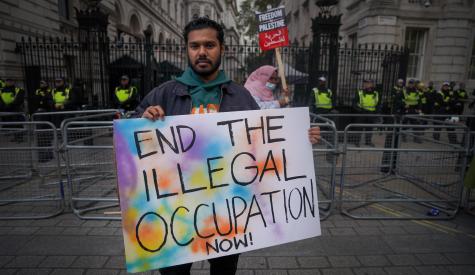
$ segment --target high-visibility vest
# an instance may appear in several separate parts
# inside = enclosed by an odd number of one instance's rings
[[[453,91],[449,91],[448,95],[447,95],[443,92],[439,90],[438,92],[437,90],[437,94],[440,94],[442,96],[443,100],[444,103],[448,103],[454,95]],[[439,103],[437,102],[435,102],[435,106],[439,106]]]
[[[427,90],[425,91],[422,90],[417,93],[419,93],[420,101],[421,99],[421,104],[425,104],[423,105],[427,104],[427,97],[429,92]]]
[[[364,90],[360,90],[358,91],[359,97],[359,101],[358,105],[361,109],[373,112],[375,111],[379,101],[379,93],[376,91],[372,92],[374,93],[366,94],[362,91]]]
[[[409,92],[405,90],[403,90],[404,97],[404,101],[406,105],[413,106],[419,105],[420,95],[418,91],[413,92]]]
[[[332,109],[332,92],[329,88],[327,91],[327,92],[320,91],[318,88],[314,88],[313,90],[315,98],[316,106],[318,108],[328,109]]]
[[[462,99],[466,99],[467,98],[467,94],[465,90],[460,89],[458,90],[457,91],[457,96]]]
[[[130,99],[136,91],[136,88],[132,86],[126,89],[121,87],[116,87],[115,92],[115,94],[120,103],[123,103]]]
[[[5,86],[5,81],[1,79],[0,80],[0,88],[6,87]]]
[[[51,89],[49,87],[45,90],[40,88],[35,91],[35,94],[38,96],[46,96],[46,94],[50,94],[51,93]]]
[[[20,91],[21,89],[17,87],[15,87],[14,92],[10,91],[6,91],[2,88],[0,92],[1,94],[1,98],[5,105],[9,105],[13,103],[16,97]]]
[[[54,104],[58,104],[62,105],[63,104],[69,100],[70,92],[71,88],[69,87],[68,87],[63,90],[57,90],[56,88],[52,90]]]

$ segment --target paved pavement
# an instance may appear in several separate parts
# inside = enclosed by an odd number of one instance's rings
[[[335,213],[322,223],[322,236],[307,240],[242,254],[240,258],[238,274],[261,275],[352,274],[428,274],[432,275],[445,274],[475,274],[475,217],[462,213],[454,220],[444,221],[353,220]],[[126,274],[124,265],[121,223],[116,221],[83,221],[70,214],[64,214],[51,219],[28,221],[0,221],[0,274],[88,274]],[[208,274],[208,262],[198,262],[193,265],[193,275]],[[160,274],[156,271],[142,274]]]

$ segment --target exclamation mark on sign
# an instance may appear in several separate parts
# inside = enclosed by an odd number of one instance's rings
[[[249,231],[249,236],[250,244],[253,245],[252,233],[250,232]]]

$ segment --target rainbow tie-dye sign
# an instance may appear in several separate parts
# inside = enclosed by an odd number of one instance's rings
[[[308,138],[309,119],[308,108],[288,108],[284,109],[176,116],[167,117],[163,120],[151,121],[146,119],[114,120],[114,141],[127,270],[131,272],[138,272],[258,249],[321,235],[312,148]]]

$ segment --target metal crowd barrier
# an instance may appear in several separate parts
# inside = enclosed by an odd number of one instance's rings
[[[338,145],[336,128],[334,122],[326,118],[312,114],[310,114],[311,124],[312,127],[320,127],[322,140],[313,146],[314,163],[315,175],[317,184],[319,203],[320,220],[324,220],[330,216],[334,207],[335,195],[336,162],[338,151]]]
[[[469,129],[469,133],[466,135],[452,131],[448,131],[447,134],[442,135],[438,138],[446,141],[451,139],[463,145],[466,143],[468,149],[466,166],[464,170],[466,171],[469,167],[471,160],[475,154],[475,115],[424,115],[420,116],[416,115],[406,116],[404,121],[411,122],[419,122],[420,124],[431,125],[466,125]],[[463,207],[467,213],[475,215],[475,191],[466,189],[463,195]],[[444,139],[446,135],[447,139]]]
[[[440,116],[418,116],[409,115],[402,118],[390,115],[352,114],[328,114],[318,115],[310,114],[311,124],[321,128],[322,141],[313,147],[321,220],[326,219],[336,207],[344,214],[357,219],[446,219],[454,216],[463,202],[469,212],[475,214],[475,192],[466,191],[466,198],[462,200],[462,184],[468,156],[473,155],[473,142],[475,138],[475,131],[470,132],[462,123],[475,116],[460,116],[461,123],[453,123]],[[0,218],[44,218],[62,212],[65,200],[78,217],[84,219],[120,219],[118,203],[112,140],[112,119],[125,115],[119,110],[104,110],[76,111],[32,114],[30,123],[24,113],[0,113],[1,122],[9,119],[18,120],[21,115],[22,121],[0,123]],[[68,190],[63,197],[62,183],[66,179]]]
[[[344,138],[343,167],[340,183],[340,201],[341,213],[356,219],[446,219],[453,218],[457,212],[461,203],[463,184],[464,169],[466,162],[467,146],[449,142],[445,139],[436,140],[431,137],[438,130],[445,129],[450,135],[465,136],[469,133],[465,125],[436,124],[432,125],[410,124],[351,124],[346,127]],[[367,136],[372,134],[371,141],[374,145],[361,145],[358,141],[363,134]],[[408,141],[406,137],[413,137],[414,141]]]
[[[64,140],[63,143],[63,148],[66,160],[66,166],[70,206],[74,214],[83,219],[103,219],[116,220],[120,219],[119,210],[114,159],[112,135],[112,121],[69,121],[64,123],[62,128]]]
[[[2,175],[0,179],[0,219],[36,219],[52,217],[62,212],[64,207],[63,198],[63,189],[61,177],[61,170],[59,163],[56,131],[54,125],[48,122],[4,122],[0,123],[0,170]],[[49,161],[55,163],[55,170],[46,176],[41,175],[43,167],[39,163]],[[46,130],[52,134],[48,136],[49,143],[40,142]],[[12,131],[17,136],[12,140],[8,139]]]

